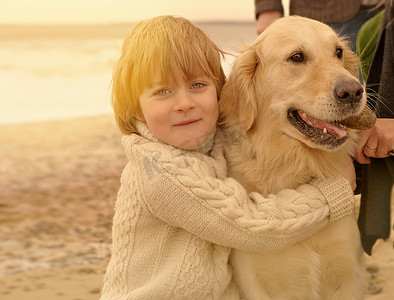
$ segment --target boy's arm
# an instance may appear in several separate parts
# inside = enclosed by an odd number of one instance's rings
[[[165,164],[155,160],[147,160],[147,154],[136,161],[141,164],[140,185],[144,202],[154,215],[172,226],[180,227],[203,239],[210,241],[216,244],[239,249],[264,252],[276,251],[311,236],[332,221],[353,213],[354,205],[353,193],[347,181],[341,177],[333,178],[323,181],[314,180],[310,185],[303,185],[294,190],[284,190],[277,194],[264,197],[257,193],[249,194],[238,182],[231,178],[222,180],[212,177],[203,177],[195,166],[200,162],[193,162],[187,167],[182,166],[174,160],[167,160]],[[154,164],[150,166],[152,173],[145,172],[149,162]]]

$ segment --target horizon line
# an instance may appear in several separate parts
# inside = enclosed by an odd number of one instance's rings
[[[47,22],[43,23],[29,22],[0,22],[0,26],[5,26],[3,27],[12,26],[119,26],[124,25],[135,24],[139,22],[144,19],[139,20],[134,20],[118,22],[72,22],[68,23],[64,22],[60,23],[55,22],[51,23]],[[197,24],[210,23],[234,23],[238,24],[243,23],[253,23],[257,22],[253,19],[222,19],[218,20],[213,19],[211,20],[192,20],[190,21]]]

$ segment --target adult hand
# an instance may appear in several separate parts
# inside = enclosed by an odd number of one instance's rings
[[[271,23],[282,16],[278,11],[266,11],[259,14],[257,20],[257,27],[256,31],[258,35],[262,33]]]
[[[394,119],[388,119],[378,118],[375,125],[371,128],[360,132],[355,152],[355,160],[361,164],[370,164],[370,157],[377,158],[385,158],[393,155],[394,147]]]
[[[349,156],[349,158],[346,162],[344,172],[342,175],[344,178],[348,180],[350,184],[353,191],[355,191],[356,187],[357,187],[356,178],[356,174],[354,165],[352,160]]]

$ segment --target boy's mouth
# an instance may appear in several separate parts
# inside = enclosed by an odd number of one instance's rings
[[[182,121],[178,123],[174,124],[174,126],[183,126],[195,123],[201,120],[202,119],[190,119],[188,120]]]

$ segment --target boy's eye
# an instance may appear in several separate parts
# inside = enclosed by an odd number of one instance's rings
[[[164,95],[170,92],[168,91],[170,90],[164,89],[162,89],[158,91],[154,94],[159,95]]]
[[[200,82],[198,82],[193,84],[192,83],[191,88],[199,88],[204,86],[204,84]]]

